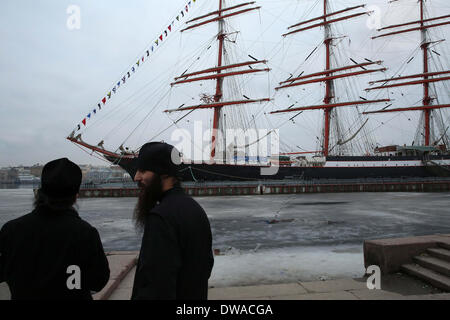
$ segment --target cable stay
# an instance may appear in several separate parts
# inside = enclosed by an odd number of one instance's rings
[[[250,100],[228,101],[229,102],[223,101],[222,101],[215,103],[198,105],[185,107],[181,108],[164,110],[166,111],[163,112],[169,113],[177,111],[193,110],[198,109],[204,109],[221,107],[233,105],[247,104],[254,103],[268,102],[272,100],[268,98],[263,98],[265,99]]]
[[[240,4],[230,7],[219,10],[214,11],[198,17],[192,19],[186,22],[187,24],[213,15],[220,14],[224,12],[228,11],[241,7],[254,4],[256,3],[254,0],[253,2],[249,2]]]
[[[401,24],[393,25],[377,29],[377,31],[379,31],[387,29],[395,28],[419,23],[426,22],[448,18],[450,17],[450,15],[444,15],[446,16],[441,16],[422,20],[418,20]]]
[[[437,145],[446,135],[447,132],[450,127],[450,126],[448,126],[440,137],[441,138],[437,139],[434,143],[433,141],[433,145]]]
[[[188,73],[188,74],[184,73],[178,77],[174,78],[174,80],[178,80],[183,78],[187,78],[191,76],[207,73],[210,73],[238,67],[251,65],[256,64],[265,64],[269,61],[265,60],[260,60],[262,61],[250,61],[234,64],[219,67],[209,68],[204,70],[198,71],[192,73]]]
[[[270,112],[270,114],[283,113],[288,112],[309,110],[326,109],[338,107],[350,106],[355,105],[368,104],[384,102],[388,102],[391,100],[389,99],[380,99],[378,100],[365,100],[349,102],[343,102],[330,104],[318,105],[302,107],[287,109],[279,110]]]
[[[363,128],[365,126],[369,119],[366,119],[366,120],[363,124],[351,137],[346,140],[343,141],[339,140],[338,139],[337,145],[343,145],[349,142],[355,138]]]
[[[356,6],[344,9],[331,13],[327,14],[314,18],[304,21],[298,23],[290,26],[289,25],[288,29],[291,29],[298,26],[309,23],[314,21],[319,20],[335,15],[345,12],[353,10],[359,8],[365,7],[365,5],[360,5]]]
[[[337,75],[324,77],[322,78],[314,79],[306,81],[298,82],[293,83],[282,86],[276,87],[275,90],[278,90],[284,88],[303,85],[313,83],[321,82],[325,82],[331,80],[343,78],[360,75],[365,74],[382,71],[386,71],[388,69],[386,68],[381,68],[379,69],[367,70],[356,72],[348,73]]]
[[[260,142],[261,140],[270,135],[273,131],[274,130],[270,130],[268,133],[256,140],[255,141],[242,146],[238,146],[234,145],[231,147],[236,150],[236,149],[240,149],[247,148],[255,144]]]
[[[179,84],[206,80],[213,80],[232,76],[261,72],[268,72],[272,69],[268,68],[264,68],[266,69],[257,69],[243,70],[234,72],[224,73],[217,73],[217,74],[200,77],[182,80],[171,83],[171,87],[172,86]]]
[[[334,69],[324,70],[324,71],[298,77],[294,78],[291,77],[286,80],[279,83],[281,85],[285,83],[291,83],[291,82],[304,79],[317,76],[326,75],[333,73],[356,68],[371,65],[376,64],[380,65],[383,61],[376,61],[374,62],[370,62],[352,65],[342,67]]]
[[[441,26],[450,24],[450,21],[443,22],[435,24],[425,25],[423,25],[424,22],[447,18],[450,17],[450,15],[445,15],[447,16],[435,17],[437,18],[424,19],[403,24],[404,25],[408,25],[413,24],[420,23],[422,24],[421,26],[407,29],[391,32],[372,37],[372,39],[374,39],[393,35],[406,33],[414,31],[424,30]],[[391,26],[383,28],[377,30],[381,30],[389,28],[393,28],[397,27],[402,26],[402,25],[398,25],[394,26]]]
[[[387,82],[400,80],[413,78],[424,77],[434,76],[443,74],[447,74],[450,73],[450,70],[445,70],[447,71],[433,72],[423,73],[410,75],[386,79],[373,81],[369,82],[369,84],[379,83],[383,82],[385,83]]]
[[[411,111],[424,110],[428,110],[446,108],[450,107],[450,104],[442,104],[440,105],[426,105],[414,107],[403,108],[387,109],[383,109],[375,111],[362,112],[364,113],[362,114],[373,114],[378,113],[397,112]]]
[[[338,18],[330,20],[327,20],[323,22],[315,24],[286,33],[281,36],[285,37],[292,34],[304,31],[323,26],[329,25],[333,23],[358,17],[364,15],[370,15],[373,11],[370,11],[366,12],[358,13]],[[323,19],[326,18],[327,17],[322,16],[322,20]],[[312,21],[314,21],[319,19],[321,18],[317,18]],[[357,6],[360,7],[362,6]]]
[[[425,79],[407,82],[393,84],[375,87],[370,88],[366,88],[365,91],[377,90],[382,89],[396,87],[414,85],[437,82],[442,81],[446,81],[450,80],[450,77],[438,77],[440,78]]]
[[[355,138],[363,128],[365,126],[369,119],[366,119],[366,120],[358,130],[349,138],[343,141],[339,140],[337,142],[329,151],[330,152],[337,146],[341,146],[349,142]]]
[[[233,9],[244,6],[253,4],[256,2],[251,2],[247,3],[228,8],[220,9],[212,13],[205,15],[206,16],[196,18],[195,20],[199,20],[206,17],[217,14],[219,16],[218,17],[201,22],[188,27],[181,30],[181,32],[182,32],[195,28],[211,23],[221,21],[227,18],[248,12],[256,10],[258,10],[262,7],[259,6],[245,9],[233,12],[228,14],[222,15],[223,12],[232,10]]]

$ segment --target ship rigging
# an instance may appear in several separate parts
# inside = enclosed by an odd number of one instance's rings
[[[211,8],[199,16],[187,19],[193,10],[191,5],[200,5],[198,0],[189,2],[149,48],[100,101],[69,136],[68,140],[97,156],[119,165],[133,175],[133,163],[141,145],[145,142],[159,140],[172,129],[193,124],[196,116],[210,123],[208,161],[184,163],[181,170],[184,180],[250,180],[283,179],[287,177],[316,178],[350,178],[446,175],[450,167],[449,140],[448,95],[449,65],[445,61],[432,69],[430,62],[440,57],[436,47],[446,41],[430,35],[428,30],[442,28],[449,24],[450,15],[428,16],[424,0],[419,1],[420,19],[383,27],[370,40],[374,43],[388,37],[417,31],[421,33],[422,73],[398,74],[415,58],[411,55],[398,71],[393,74],[384,61],[373,55],[369,57],[349,55],[351,40],[341,28],[345,24],[367,18],[374,13],[368,5],[358,4],[344,8],[335,8],[332,0],[317,0],[311,8],[303,12],[303,19],[285,27],[287,31],[278,35],[281,39],[268,56],[265,51],[243,50],[236,44],[244,38],[231,22],[260,13],[263,7],[255,2],[237,2],[226,0],[209,1],[200,8]],[[82,138],[92,118],[109,104],[112,99],[139,69],[152,60],[152,54],[169,42],[171,33],[180,34],[180,42],[188,33],[192,37],[209,34],[209,38],[192,53],[186,54],[181,47],[179,53],[190,57],[183,62],[169,63],[171,78],[161,82],[157,77],[136,95],[126,100],[129,114],[118,119],[119,125],[110,129],[97,145],[86,142]],[[244,136],[248,130],[264,127],[271,129],[262,136],[242,141],[240,148],[248,148],[281,128],[294,127],[289,134],[280,135],[280,152],[264,155],[268,161],[260,162],[260,156],[253,163],[244,155],[244,163],[237,162],[236,156],[229,158],[224,154],[230,149],[235,151],[238,147],[234,141],[227,141],[223,132],[229,128],[241,128]],[[421,111],[422,115],[415,139],[410,146],[403,144],[380,146],[373,125],[377,122],[384,127],[386,123],[377,119],[378,114],[402,113],[407,111]],[[423,86],[423,94],[420,105],[397,107],[399,99],[390,91],[409,86]],[[111,136],[118,133],[125,129],[126,137],[115,150],[104,146]],[[322,38],[311,50],[305,51],[302,38],[309,33]],[[281,168],[272,176],[261,176],[260,169],[275,164]],[[310,117],[321,110],[322,116],[316,126]],[[140,132],[137,147],[125,147]],[[134,128],[129,128],[128,123],[133,117],[139,121]],[[438,84],[443,84],[444,95],[438,94]],[[371,78],[380,73],[385,73],[385,79]],[[381,109],[371,110],[375,104],[385,104]],[[319,15],[311,17],[311,12],[321,8]],[[205,148],[193,141],[194,148],[201,149]],[[161,121],[161,114],[166,115],[168,121]],[[152,107],[141,108],[151,101]],[[149,92],[150,85],[158,89]],[[90,125],[104,124],[101,120]],[[135,101],[137,106],[132,108],[131,101]],[[306,56],[303,62],[299,62],[301,56]],[[268,85],[263,84],[266,74]],[[310,137],[306,147],[305,137]],[[147,134],[150,126],[153,134]],[[430,163],[435,167],[430,171]]]

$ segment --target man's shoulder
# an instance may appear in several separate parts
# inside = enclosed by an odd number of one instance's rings
[[[78,213],[75,209],[71,209],[71,212],[66,213],[64,216],[65,220],[72,226],[78,228],[76,229],[81,230],[84,232],[91,234],[97,233],[97,229],[93,226],[87,221],[80,217]]]
[[[88,231],[93,232],[97,231],[98,230],[87,221],[78,216],[75,217],[72,217],[73,220],[77,222],[75,223],[81,228]]]
[[[167,210],[171,212],[177,212],[177,209],[184,211],[188,209],[195,209],[203,211],[203,209],[197,201],[189,195],[183,192],[174,192],[163,199],[154,209],[166,211]]]
[[[198,204],[197,201],[188,194],[187,194],[182,190],[180,191],[175,192],[167,197],[166,201],[162,201],[165,202],[167,204],[174,203],[172,202],[181,203],[193,203]]]
[[[7,221],[0,229],[4,231],[5,231],[16,226],[20,225],[29,221],[32,221],[34,218],[33,212],[31,212],[17,218]]]
[[[38,227],[40,223],[45,223],[47,219],[52,216],[40,212],[36,209],[20,217],[11,220],[5,223],[1,229],[5,232],[12,229],[23,228],[27,228],[31,227],[36,228]],[[73,228],[81,231],[92,232],[96,230],[91,224],[79,217],[78,213],[74,209],[70,209],[65,211],[64,213],[51,213],[55,217],[59,218],[58,220],[64,225],[69,225]]]
[[[177,190],[176,192],[173,192],[169,195],[163,198],[151,211],[154,214],[156,214],[167,220],[171,221],[172,220],[177,221],[187,219],[195,219],[195,217],[206,216],[205,211],[197,201],[189,195],[181,191]]]

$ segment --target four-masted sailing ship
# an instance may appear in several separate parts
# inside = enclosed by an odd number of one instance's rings
[[[170,86],[178,86],[212,80],[215,84],[215,92],[209,95],[203,94],[199,104],[166,109],[165,113],[185,113],[180,119],[199,110],[211,110],[210,161],[199,163],[187,161],[181,165],[180,174],[185,181],[244,180],[260,180],[293,178],[304,179],[342,179],[447,176],[450,172],[450,162],[448,124],[441,111],[448,107],[448,95],[440,96],[432,85],[450,80],[449,70],[430,70],[429,57],[431,48],[444,40],[431,38],[427,30],[450,24],[450,15],[431,17],[425,16],[425,0],[419,0],[420,20],[384,27],[373,39],[420,31],[423,60],[423,72],[415,74],[396,76],[370,82],[366,92],[380,91],[384,89],[391,90],[405,86],[423,86],[423,98],[420,106],[392,107],[396,102],[387,97],[369,99],[360,95],[358,99],[352,99],[342,91],[340,81],[358,81],[360,76],[388,71],[380,60],[368,60],[358,62],[350,58],[351,63],[337,65],[336,50],[343,37],[333,32],[333,25],[370,14],[362,5],[330,11],[330,0],[322,0],[324,14],[297,23],[288,27],[283,37],[295,37],[314,29],[323,28],[324,65],[322,70],[307,74],[293,75],[294,71],[275,88],[275,93],[307,88],[313,90],[310,85],[324,85],[323,100],[321,104],[278,108],[270,112],[269,117],[277,117],[287,114],[293,114],[289,121],[308,111],[318,111],[323,113],[320,142],[316,151],[312,152],[313,157],[306,157],[307,152],[281,152],[269,155],[265,163],[237,163],[235,157],[230,163],[224,155],[228,141],[223,143],[217,133],[226,130],[228,112],[253,104],[272,103],[273,97],[250,98],[243,93],[240,98],[229,93],[225,80],[244,75],[269,73],[268,61],[248,55],[251,60],[230,62],[226,57],[228,50],[224,47],[233,32],[227,29],[225,23],[230,18],[257,11],[261,8],[255,1],[225,6],[225,0],[218,0],[218,9],[189,20],[181,32],[200,28],[206,25],[218,24],[218,32],[215,38],[218,48],[215,65],[199,70],[184,72],[176,77]],[[399,145],[379,146],[362,154],[345,154],[355,137],[364,133],[369,118],[382,112],[422,112],[417,136],[411,146]],[[133,176],[135,172],[134,163],[139,149],[131,151],[120,146],[117,151],[108,151],[103,146],[103,140],[97,145],[85,143],[75,129],[67,139],[80,146],[100,155],[112,163],[119,165]],[[357,128],[351,133],[344,129],[340,119],[342,109],[355,111],[360,122]],[[383,109],[360,112],[358,107],[384,104]],[[273,175],[262,175],[261,169],[275,165],[279,168]],[[395,31],[382,33],[391,29]],[[222,149],[218,150],[219,143]]]

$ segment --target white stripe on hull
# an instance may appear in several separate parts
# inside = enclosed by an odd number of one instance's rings
[[[327,168],[328,167],[370,167],[424,167],[423,161],[417,160],[410,160],[400,161],[395,161],[327,161],[323,167]],[[434,163],[445,166],[450,166],[450,159],[446,159],[442,160],[433,160]]]

